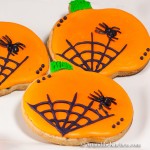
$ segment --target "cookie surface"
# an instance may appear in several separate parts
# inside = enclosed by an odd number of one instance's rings
[[[99,73],[108,76],[112,78],[118,76],[123,76],[135,74],[144,68],[148,62],[150,58],[150,38],[145,28],[140,21],[130,14],[121,10],[115,9],[102,9],[98,10],[90,9],[85,10],[80,10],[69,14],[60,19],[55,25],[49,39],[48,43],[48,47],[52,56],[54,60],[64,61],[72,64],[75,70],[82,70]]]
[[[15,90],[20,90],[25,89],[28,85],[30,83],[35,79],[41,76],[46,74],[48,72],[49,64],[49,59],[48,54],[46,48],[38,36],[29,29],[21,25],[13,23],[5,22],[0,22],[0,31],[1,29],[0,36],[0,95],[4,95],[9,93]]]
[[[33,82],[28,88],[25,93],[23,97],[22,110],[23,108],[23,115],[29,125],[35,132],[48,141],[56,144],[67,145],[79,145],[84,144],[90,142],[106,142],[106,143],[115,141],[122,137],[127,131],[131,124],[133,116],[133,110],[131,102],[128,96],[124,90],[116,83],[113,80],[98,74],[82,71],[78,72],[70,71],[59,71],[61,72],[53,73],[51,77],[50,75],[42,77]]]

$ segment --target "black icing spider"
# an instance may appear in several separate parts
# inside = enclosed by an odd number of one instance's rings
[[[94,90],[95,95],[91,94],[90,93],[90,97],[89,95],[88,98],[94,101],[96,101],[100,103],[99,108],[100,109],[102,109],[107,116],[108,112],[102,107],[106,107],[105,108],[110,110],[111,108],[110,107],[112,103],[116,105],[118,104],[116,103],[114,98],[108,97],[104,97],[104,96],[100,90],[97,91],[99,92],[95,92]]]
[[[100,34],[106,34],[108,38],[110,38],[112,41],[117,40],[119,39],[117,38],[116,37],[117,33],[120,33],[121,35],[120,28],[116,27],[115,26],[110,28],[111,27],[107,27],[109,26],[104,23],[101,24],[100,22],[99,26],[105,29],[103,30],[97,27],[96,28],[95,32],[96,32]]]
[[[20,47],[22,50],[25,48],[25,45],[19,42],[13,44],[11,39],[6,35],[1,37],[3,38],[1,39],[0,40],[0,45],[6,48],[7,48],[8,52],[14,56],[16,54],[18,54],[19,50]]]

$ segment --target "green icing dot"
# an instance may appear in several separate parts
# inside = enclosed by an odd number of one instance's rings
[[[90,2],[89,2],[85,0],[72,0],[70,3],[70,12],[75,12],[79,10],[89,9],[92,8]]]
[[[54,61],[50,62],[50,67],[51,73],[58,72],[56,71],[63,70],[73,70],[73,69],[72,65],[67,62],[57,61]]]

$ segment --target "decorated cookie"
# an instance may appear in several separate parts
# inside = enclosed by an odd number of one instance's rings
[[[15,90],[22,90],[26,88],[28,84],[37,78],[43,75],[44,75],[48,72],[49,64],[49,60],[46,48],[42,42],[37,35],[27,28],[21,25],[13,23],[4,22],[0,22],[0,96],[3,95],[7,94]]]
[[[135,74],[144,68],[148,62],[150,58],[150,38],[145,28],[140,21],[130,14],[124,11],[116,9],[100,9],[98,10],[92,9],[90,3],[84,0],[75,0],[70,3],[70,13],[59,20],[55,25],[50,35],[48,42],[48,47],[52,56],[54,61],[59,61],[66,62],[72,64],[75,70],[82,70],[99,73],[110,77],[123,76]]]
[[[80,71],[73,72],[75,71],[65,71],[67,70],[54,73],[51,75],[44,76],[38,79],[31,84],[26,91],[23,97],[23,101],[22,105],[23,113],[24,118],[32,129],[34,131],[39,135],[48,141],[52,143],[64,145],[79,145],[84,144],[90,142],[97,142],[95,143],[104,142],[106,143],[115,141],[119,139],[126,133],[130,126],[132,121],[133,114],[133,110],[131,102],[128,96],[124,90],[116,83],[111,79],[101,75],[90,72]]]

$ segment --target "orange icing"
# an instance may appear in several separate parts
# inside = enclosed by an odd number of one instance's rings
[[[86,9],[88,10],[83,10],[68,14],[67,19],[63,20],[63,23],[57,22],[53,29],[49,44],[48,46],[50,50],[54,60],[67,61],[67,60],[55,54],[61,54],[70,47],[69,46],[66,41],[67,39],[73,46],[78,42],[91,41],[91,33],[93,33],[93,41],[101,42],[107,46],[108,40],[107,34],[99,34],[95,32],[96,26],[104,30],[104,28],[100,27],[99,24],[106,23],[110,28],[114,26],[120,28],[121,34],[117,33],[116,37],[119,40],[111,41],[110,46],[119,52],[127,43],[127,47],[107,66],[100,72],[101,74],[112,77],[115,74],[122,72],[128,73],[136,71],[143,68],[148,62],[150,58],[150,50],[149,52],[145,49],[150,48],[150,39],[148,33],[143,25],[132,15],[128,13],[121,10],[115,9],[102,9],[98,10],[90,9]],[[80,53],[84,50],[91,50],[91,44],[84,44],[76,46],[77,51]],[[96,45],[94,45],[94,51],[100,52],[104,52],[104,47]],[[91,53],[87,54],[82,54],[83,60],[87,60],[91,58]],[[75,54],[73,51],[66,54],[67,58],[72,58]],[[109,50],[106,52],[109,56],[113,57],[115,53]],[[77,56],[74,60],[79,64],[83,63]],[[102,62],[107,64],[108,58],[105,57]],[[81,70],[81,68],[74,65],[74,70]],[[100,56],[95,54],[94,57],[99,60]],[[95,62],[93,66],[95,67],[97,63]],[[143,58],[143,60],[140,59],[141,55]],[[89,66],[91,65],[89,61]],[[58,23],[60,26],[58,27]]]
[[[19,84],[29,83],[33,81],[35,79],[41,76],[46,74],[48,72],[49,64],[49,60],[46,48],[42,42],[37,35],[27,28],[21,25],[13,23],[5,22],[1,22],[0,25],[0,39],[6,42],[2,37],[7,35],[12,40],[12,44],[19,42],[25,45],[26,47],[22,50],[20,47],[17,55],[10,55],[9,59],[11,59],[19,63],[23,60],[28,56],[28,59],[11,74],[0,86],[0,90],[3,89]],[[6,58],[8,53],[8,49],[6,47],[0,46],[0,56]],[[6,66],[7,67],[14,68],[17,66],[13,63],[9,62]],[[38,73],[40,74],[36,74],[36,70],[40,70],[39,69],[43,63],[45,67],[41,69],[43,70]],[[8,75],[10,72],[10,70],[6,69],[2,72]],[[4,66],[4,60],[0,59],[0,64]],[[0,75],[0,81],[2,81],[4,77],[3,75]]]
[[[104,109],[108,111],[109,114],[114,114],[114,116],[110,117],[86,126],[68,133],[64,135],[64,137],[71,138],[99,137],[109,137],[114,136],[120,133],[124,130],[131,124],[133,115],[133,110],[131,102],[128,96],[124,90],[116,83],[112,79],[93,73],[82,71],[78,72],[72,71],[59,71],[61,72],[54,73],[50,79],[45,75],[46,80],[41,80],[43,79],[39,77],[40,83],[34,82],[29,86],[23,97],[23,108],[26,114],[29,119],[36,127],[42,131],[51,135],[59,136],[63,136],[58,132],[56,128],[51,125],[32,109],[28,104],[34,105],[41,102],[47,101],[47,93],[53,103],[58,100],[64,100],[72,102],[75,93],[77,93],[77,99],[76,103],[80,103],[86,106],[93,100],[89,100],[88,96],[95,91],[101,91],[105,97],[111,97],[116,99],[117,105],[111,104],[111,110],[107,110],[104,106]],[[68,105],[64,104],[58,104],[54,106],[54,110],[62,109],[67,110],[69,109]],[[103,110],[99,110],[99,104],[101,104],[97,102],[93,102],[92,108],[99,111],[103,116],[104,114]],[[41,111],[49,109],[51,107],[48,105],[43,105],[38,107],[38,111],[42,112]],[[56,113],[57,119],[66,119],[66,113]],[[89,111],[83,116],[87,116],[93,119],[97,116]],[[82,113],[83,109],[79,107],[73,107],[73,111],[80,113]],[[78,117],[75,115],[70,115],[69,120],[74,120]],[[46,113],[45,116],[50,119],[53,117],[50,113]],[[78,122],[80,124],[84,124],[85,120],[83,119]],[[120,125],[115,125],[119,120]],[[116,128],[111,128],[114,123]],[[124,118],[124,121],[120,121],[120,118]]]

